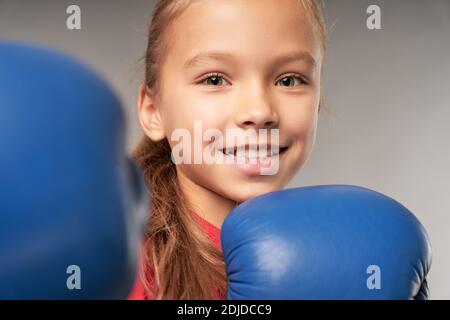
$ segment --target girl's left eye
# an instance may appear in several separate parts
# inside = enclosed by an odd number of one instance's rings
[[[290,75],[284,77],[277,82],[277,85],[279,82],[281,86],[286,86],[290,87],[298,85],[306,84],[307,83],[302,77],[295,75]]]

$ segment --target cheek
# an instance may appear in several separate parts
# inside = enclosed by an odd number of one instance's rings
[[[225,125],[226,120],[229,116],[225,107],[224,101],[217,101],[221,99],[209,97],[206,95],[199,95],[194,89],[181,86],[173,95],[167,94],[161,109],[161,114],[164,127],[169,138],[171,133],[177,129],[187,129],[194,137],[194,124],[201,125],[203,132],[209,128],[220,129]]]
[[[314,140],[317,127],[318,117],[318,100],[313,97],[311,97],[302,102],[295,105],[290,105],[286,108],[284,108],[281,121],[282,127],[280,130],[280,134],[292,142],[299,141],[306,143],[311,140]]]

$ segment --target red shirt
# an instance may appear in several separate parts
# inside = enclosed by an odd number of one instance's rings
[[[204,231],[209,237],[221,252],[222,251],[221,242],[221,233],[220,229],[210,223],[195,213],[192,214],[197,220],[200,224]],[[147,295],[145,291],[144,287],[139,276],[138,276],[135,283],[134,287],[129,295],[127,299],[130,300],[151,300],[154,298]],[[217,296],[216,299],[224,300],[226,296]]]

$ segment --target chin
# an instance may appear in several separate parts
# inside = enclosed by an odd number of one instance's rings
[[[264,194],[282,189],[282,187],[277,186],[273,185],[263,186],[259,186],[249,185],[251,186],[241,187],[235,187],[237,192],[229,195],[229,197],[238,203],[241,203],[256,197]]]

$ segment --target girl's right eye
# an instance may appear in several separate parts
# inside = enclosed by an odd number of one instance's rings
[[[228,84],[229,83],[224,77],[222,74],[218,73],[212,73],[207,75],[201,80],[200,80],[199,84],[203,84],[209,86],[220,86],[224,85],[223,83],[225,80]]]

